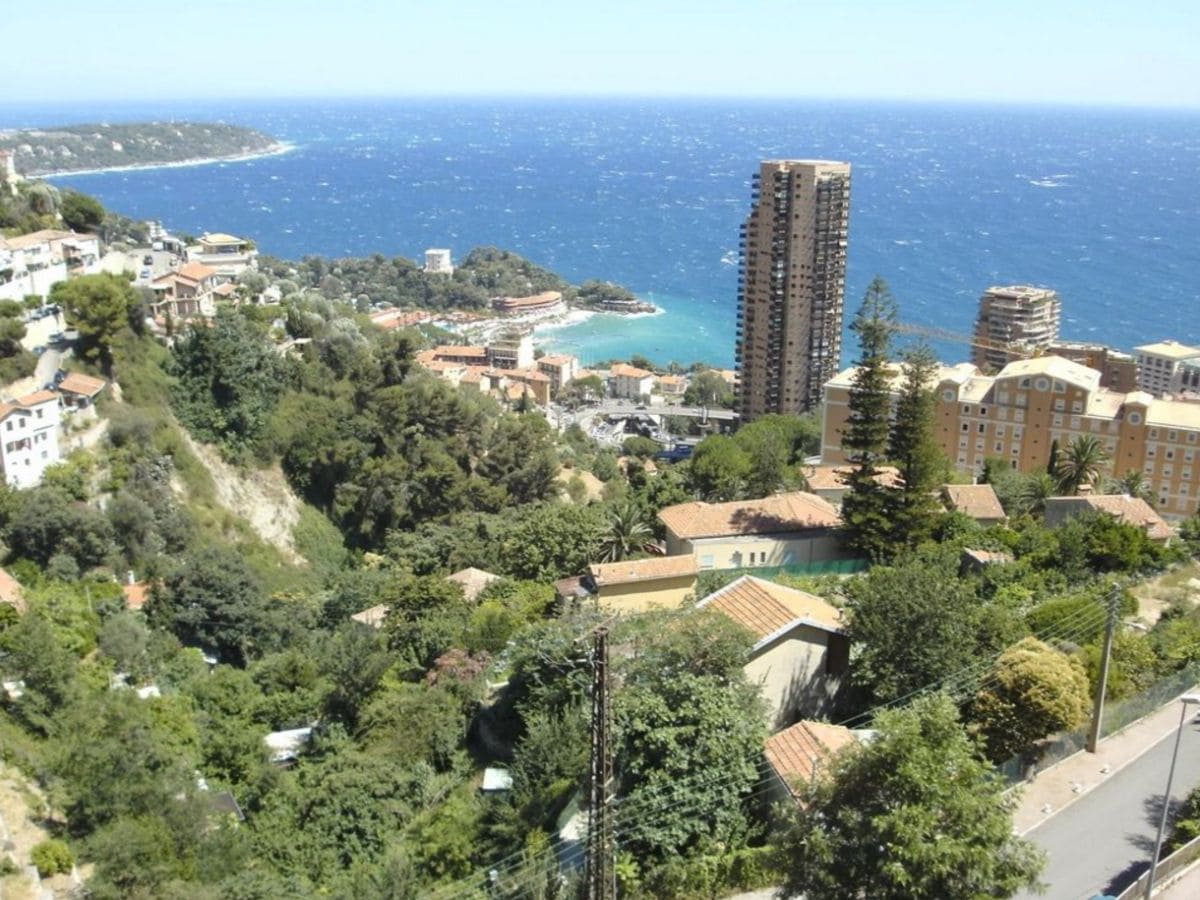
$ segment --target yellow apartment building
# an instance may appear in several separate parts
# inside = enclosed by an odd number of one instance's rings
[[[959,471],[980,475],[987,457],[1006,458],[1012,467],[1024,472],[1046,469],[1055,441],[1063,449],[1079,436],[1090,435],[1102,445],[1110,458],[1103,474],[1118,478],[1131,471],[1141,471],[1151,486],[1160,513],[1171,519],[1194,514],[1200,502],[1200,403],[1156,398],[1142,391],[1119,392],[1100,386],[1102,373],[1054,355],[1008,363],[996,376],[985,376],[969,363],[941,367],[937,375],[936,430],[941,449]],[[824,390],[822,461],[827,464],[843,464],[849,460],[840,443],[847,422],[849,393],[855,370],[851,367],[826,383]],[[899,364],[892,369],[892,394],[899,393],[903,373]]]

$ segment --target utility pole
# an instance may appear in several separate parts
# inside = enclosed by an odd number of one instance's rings
[[[1086,750],[1091,753],[1095,753],[1099,742],[1111,652],[1117,619],[1121,586],[1115,582],[1108,595],[1107,608],[1107,618],[1100,672],[1089,733],[1086,744]]]
[[[611,801],[612,767],[610,735],[608,628],[602,624],[593,633],[592,661],[593,671],[591,733],[591,762],[589,784],[589,820],[586,867],[587,900],[616,900],[616,893]]]

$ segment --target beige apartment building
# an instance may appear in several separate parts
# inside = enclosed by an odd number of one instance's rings
[[[1119,477],[1130,471],[1141,471],[1149,483],[1161,514],[1172,519],[1196,513],[1200,497],[1200,404],[1173,399],[1157,399],[1144,391],[1118,392],[1100,386],[1101,373],[1060,357],[1046,356],[1009,363],[995,376],[983,375],[970,363],[941,368],[937,377],[937,434],[941,448],[959,471],[979,475],[987,457],[1003,458],[1022,472],[1045,469],[1055,440],[1061,448],[1083,434],[1096,438],[1110,457],[1104,474]],[[823,463],[841,464],[848,460],[840,444],[848,414],[849,392],[855,369],[845,370],[825,385],[822,454]],[[893,390],[898,394],[903,372],[898,365],[893,369]]]
[[[850,191],[850,164],[812,160],[771,160],[763,162],[754,179],[753,207],[742,229],[736,354],[738,365],[738,407],[744,422],[769,413],[799,414],[815,407],[821,401],[822,385],[836,374],[840,364]]]
[[[981,297],[974,334],[976,343],[973,347],[972,362],[983,371],[997,371],[1024,354],[1017,348],[1042,349],[1058,339],[1061,316],[1061,303],[1057,293],[1052,290],[1025,285],[989,287]]]
[[[1168,340],[1140,346],[1135,348],[1139,388],[1156,396],[1178,392],[1188,387],[1184,384],[1181,376],[1188,366],[1200,360],[1200,348],[1183,344],[1173,340]]]

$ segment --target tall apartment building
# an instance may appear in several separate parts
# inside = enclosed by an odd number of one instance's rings
[[[1135,347],[1139,388],[1156,396],[1191,388],[1183,383],[1182,370],[1184,364],[1200,360],[1200,349],[1171,340]]]
[[[1118,478],[1131,471],[1143,472],[1163,516],[1177,518],[1193,514],[1200,505],[1200,404],[1173,399],[1158,399],[1143,391],[1119,392],[1100,386],[1101,373],[1058,356],[1044,356],[1010,363],[994,376],[981,374],[975,366],[965,363],[941,369],[937,376],[936,434],[941,448],[959,471],[980,475],[987,457],[1006,458],[1012,467],[1024,472],[1046,469],[1055,440],[1061,449],[1083,434],[1092,436],[1103,446],[1109,458],[1105,474]],[[848,461],[840,444],[848,416],[848,398],[855,369],[847,369],[825,386],[822,462],[837,465]],[[898,395],[903,375],[898,365],[893,369],[893,392]]]
[[[983,371],[998,371],[1010,362],[1021,358],[1021,354],[1006,349],[1005,345],[1013,344],[1034,349],[1044,348],[1058,339],[1061,315],[1061,303],[1057,293],[1051,290],[1024,285],[1000,287],[991,287],[981,296],[974,335],[978,344],[973,347],[972,362]]]
[[[738,406],[744,422],[769,413],[802,413],[820,404],[823,384],[836,374],[840,365],[850,190],[850,164],[812,160],[772,160],[763,162],[754,181],[753,205],[741,235],[737,354],[738,371]]]

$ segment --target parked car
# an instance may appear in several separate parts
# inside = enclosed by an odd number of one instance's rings
[[[143,266],[152,266],[154,262],[153,255],[148,254],[143,257]]]
[[[32,354],[39,356],[43,354],[46,350],[46,347],[43,345],[36,345],[32,350]]]

